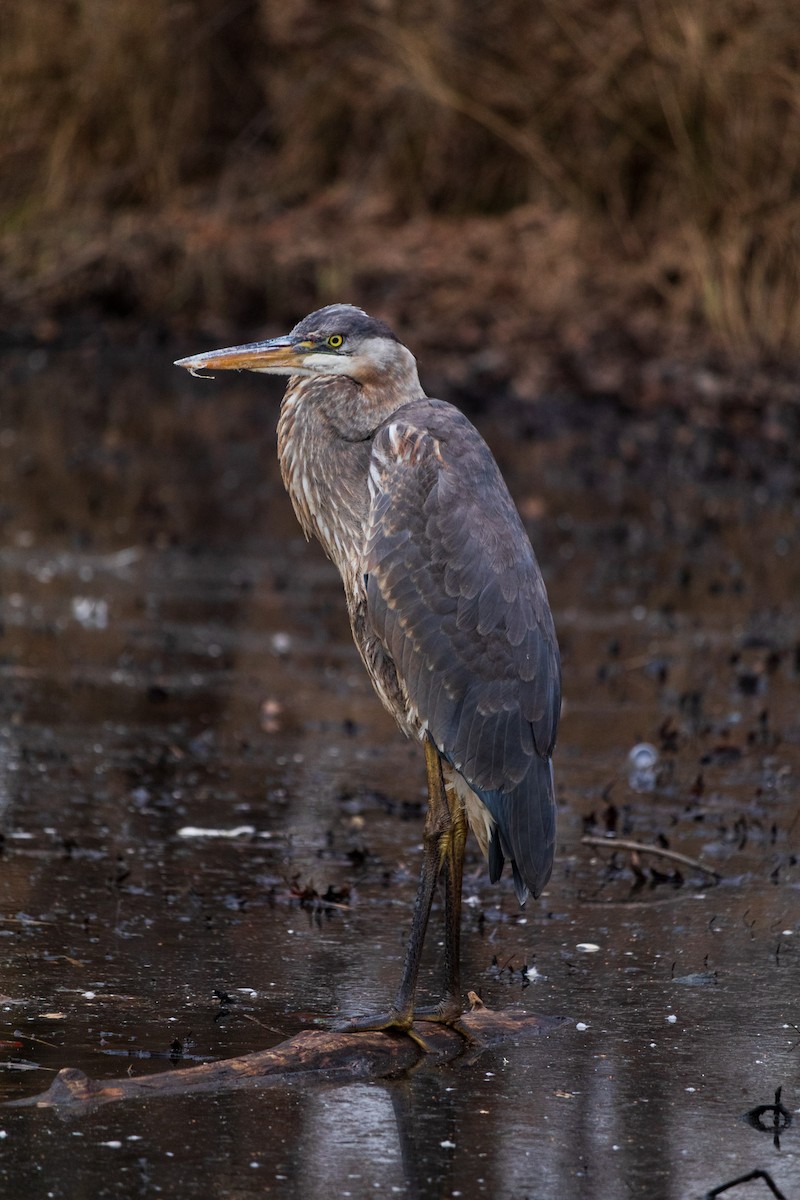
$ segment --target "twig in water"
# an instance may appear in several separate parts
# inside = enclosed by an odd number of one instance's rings
[[[707,866],[698,860],[678,852],[650,844],[641,843],[633,840],[614,837],[586,835],[581,840],[583,845],[618,849],[658,856],[701,871],[718,881],[722,880],[722,875],[714,869]]]
[[[764,1181],[777,1200],[787,1200],[787,1198],[774,1182],[767,1171],[757,1169],[747,1174],[739,1177],[715,1188],[707,1193],[706,1200],[713,1200],[724,1192],[741,1184],[759,1179]]]

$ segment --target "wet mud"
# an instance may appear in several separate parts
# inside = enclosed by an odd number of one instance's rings
[[[77,1115],[0,1108],[0,1179],[7,1195],[39,1196],[588,1198],[800,1195],[800,612],[798,407],[730,402],[626,409],[613,398],[561,395],[528,406],[499,396],[469,408],[495,452],[530,531],[546,577],[563,653],[565,705],[556,759],[560,820],[556,867],[543,897],[519,910],[509,879],[493,887],[471,842],[465,872],[463,982],[492,1007],[566,1019],[546,1035],[378,1081],[307,1080],[229,1094],[140,1099]],[[304,544],[279,479],[273,443],[280,384],[242,377],[190,381],[168,364],[193,348],[145,341],[126,347],[18,348],[5,354],[0,430],[0,962],[0,1099],[42,1093],[65,1065],[99,1079],[152,1073],[264,1049],[324,1020],[381,1009],[398,978],[418,869],[424,798],[423,759],[379,707],[350,640],[338,577],[316,546]],[[436,993],[437,907],[420,989]]]

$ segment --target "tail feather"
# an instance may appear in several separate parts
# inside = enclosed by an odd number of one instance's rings
[[[506,792],[498,790],[479,793],[496,823],[488,849],[489,872],[492,883],[499,879],[506,859],[510,859],[516,893],[521,905],[530,893],[538,897],[550,877],[555,851],[555,821],[556,813],[553,776],[551,760],[536,755],[530,769],[524,778],[513,790]]]

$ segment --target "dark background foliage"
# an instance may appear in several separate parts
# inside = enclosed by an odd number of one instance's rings
[[[496,370],[487,346],[503,354],[508,376],[523,393],[564,375],[564,361],[593,364],[584,374],[597,386],[619,383],[613,356],[791,364],[800,345],[799,262],[800,26],[791,0],[544,0],[281,0],[72,0],[6,0],[0,58],[0,279],[7,322],[40,329],[81,311],[224,335],[291,322],[314,305],[344,298],[377,308],[419,346],[441,353],[444,372],[457,382],[457,360],[479,370]]]

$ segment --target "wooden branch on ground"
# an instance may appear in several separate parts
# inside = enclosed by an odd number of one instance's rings
[[[330,1082],[382,1078],[407,1071],[425,1055],[413,1038],[397,1033],[306,1030],[270,1049],[234,1058],[146,1076],[94,1081],[77,1068],[62,1068],[48,1090],[37,1096],[8,1102],[4,1107],[29,1107],[88,1108],[114,1101],[207,1092],[217,1093],[247,1086],[264,1086],[293,1079],[312,1077]],[[479,1003],[461,1018],[470,1040],[446,1026],[420,1021],[413,1026],[437,1063],[454,1059],[466,1051],[477,1050],[514,1038],[551,1032],[566,1022],[566,1018],[544,1018],[517,1012],[488,1010]]]
[[[652,844],[642,843],[634,840],[611,837],[586,835],[581,838],[582,844],[590,846],[630,851],[634,853],[650,854],[664,858],[694,869],[713,877],[718,882],[722,879],[722,875],[714,869],[705,865],[700,861],[678,852]]]

